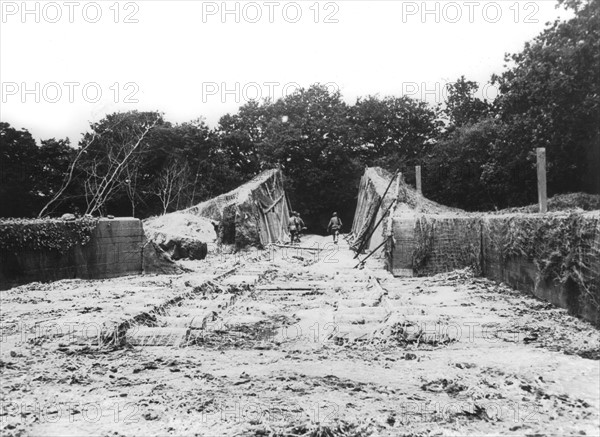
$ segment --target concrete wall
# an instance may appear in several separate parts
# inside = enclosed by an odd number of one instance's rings
[[[471,215],[456,216],[407,214],[394,217],[392,224],[393,245],[390,255],[389,264],[394,275],[430,275],[468,266],[474,267],[476,271],[493,280],[504,282],[519,290],[531,293],[540,298],[568,310],[572,313],[596,324],[600,324],[600,294],[600,212],[582,213],[582,219],[592,231],[585,234],[576,228],[573,232],[578,235],[584,235],[583,256],[584,262],[583,273],[592,290],[585,290],[571,279],[563,283],[556,280],[543,278],[537,264],[540,260],[535,256],[502,256],[503,233],[505,228],[500,225],[510,220],[513,226],[528,229],[520,220],[531,222],[534,215],[475,216]],[[570,220],[567,214],[555,215],[555,220]]]
[[[500,245],[502,228],[501,224],[512,219],[512,225],[525,228],[520,222],[531,218],[524,216],[512,215],[482,217],[482,246],[484,251],[482,261],[482,271],[484,276],[494,280],[506,283],[516,289],[531,293],[540,298],[562,308],[568,309],[570,313],[579,316],[596,324],[600,324],[600,309],[597,304],[600,300],[600,213],[582,213],[583,220],[591,225],[592,233],[584,238],[583,251],[584,266],[580,266],[587,282],[592,286],[592,290],[584,290],[581,286],[570,279],[564,282],[554,279],[543,278],[537,264],[541,260],[534,255],[512,256],[503,258]],[[557,220],[569,220],[568,215],[564,215]],[[580,234],[582,229],[574,229],[575,233]],[[561,262],[568,261],[561,258]]]
[[[476,271],[480,271],[481,255],[481,224],[479,219],[474,217],[406,214],[394,217],[392,226],[393,232],[392,271],[396,276],[408,275],[431,275],[469,266],[474,267]]]
[[[393,217],[392,222],[392,249],[390,253],[391,260],[389,262],[392,273],[396,276],[413,276],[414,272],[413,265],[413,257],[417,246],[416,233],[416,228],[417,216],[412,215],[401,216]]]
[[[142,253],[145,241],[141,220],[132,218],[120,218],[116,219],[100,219],[89,243],[84,246],[75,246],[64,254],[54,251],[47,250],[39,251],[28,250],[17,253],[0,250],[0,288],[4,289],[19,284],[36,281],[50,281],[71,278],[96,279],[114,277],[129,274],[138,274],[142,272],[143,264]]]

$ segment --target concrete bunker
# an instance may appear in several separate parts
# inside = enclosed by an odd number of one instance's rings
[[[495,213],[470,213],[438,204],[427,199],[404,182],[400,175],[394,180],[394,175],[377,168],[367,168],[361,181],[357,208],[350,238],[352,248],[370,252],[384,261],[386,268],[396,276],[426,276],[471,266],[475,273],[497,281],[502,281],[519,290],[533,294],[595,324],[600,323],[600,211],[555,212],[542,214],[526,213],[499,214]],[[387,195],[383,198],[387,186]]]
[[[14,247],[0,247],[0,289],[10,288],[17,285],[37,281],[44,282],[75,278],[86,279],[102,279],[134,274],[149,273],[178,273],[182,271],[151,242],[145,237],[141,220],[130,217],[113,219],[103,218],[97,220],[86,244],[74,244],[61,250],[62,243],[58,240],[54,243],[53,247],[23,244],[25,240],[32,241],[39,240],[44,231],[40,226],[49,225],[58,232],[73,233],[74,222],[55,219],[49,221],[33,220],[20,221],[17,225],[22,233],[30,236],[27,240],[24,236],[21,243]],[[0,227],[16,226],[11,221],[3,223]]]

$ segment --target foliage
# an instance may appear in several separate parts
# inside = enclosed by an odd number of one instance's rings
[[[479,84],[473,81],[466,80],[465,76],[461,76],[456,82],[448,86],[448,96],[443,113],[447,116],[452,127],[458,127],[475,123],[479,120],[486,117],[492,112],[492,108],[490,104],[476,97],[475,94],[479,88]]]
[[[348,107],[343,101],[339,92],[331,92],[321,86],[313,86],[308,89],[302,89],[276,102],[269,109],[269,119],[261,146],[261,160],[267,165],[280,167],[286,177],[286,185],[292,205],[305,216],[308,228],[314,231],[324,230],[332,211],[338,211],[343,221],[349,225],[355,205],[355,199],[363,166],[359,163],[350,137],[348,119]]]
[[[35,192],[38,163],[38,149],[34,139],[27,130],[16,130],[7,123],[0,122],[0,216],[31,216],[31,211],[36,208],[38,201]]]
[[[379,166],[391,172],[399,170],[405,175],[412,177],[414,170],[414,166],[420,164],[426,157],[439,134],[440,122],[436,120],[437,114],[424,102],[411,99],[407,97],[386,97],[381,99],[372,95],[364,99],[359,98],[354,106],[350,108],[350,120],[353,131],[353,139],[360,153],[362,159],[371,166]]]
[[[185,195],[188,190],[188,182],[190,178],[189,174],[190,170],[186,161],[174,161],[171,164],[163,168],[156,181],[154,194],[159,198],[163,207],[163,214],[166,214],[170,207],[175,205],[175,210],[178,210],[180,205],[183,201]]]
[[[59,219],[34,219],[30,220],[18,219],[4,219],[0,221],[0,246],[4,251],[15,252],[26,250],[40,251],[45,250],[57,251],[61,253],[65,253],[74,246],[87,244],[90,240],[93,232],[97,225],[99,219],[89,218],[82,218],[71,221],[66,221]]]
[[[228,166],[218,145],[216,133],[209,129],[202,119],[198,119],[190,122],[173,125],[169,123],[157,127],[150,135],[150,144],[142,167],[144,176],[141,193],[152,195],[144,197],[144,203],[154,212],[162,212],[162,204],[157,204],[154,197],[156,177],[173,165],[186,165],[189,169],[185,182],[186,188],[181,197],[186,202],[185,206],[193,205],[237,186],[228,181]]]
[[[467,124],[456,129],[434,147],[432,155],[424,169],[424,194],[431,199],[450,206],[455,206],[470,210],[477,209],[492,209],[505,206],[508,201],[503,188],[511,171],[503,165],[505,161],[501,160],[502,148],[502,133],[504,126],[494,119],[486,118],[472,124]]]
[[[352,140],[351,127],[348,120],[348,105],[344,103],[339,92],[332,92],[323,86],[314,85],[306,89],[301,89],[275,102],[265,101],[260,104],[252,102],[242,106],[237,115],[225,115],[220,122],[220,146],[227,158],[246,180],[255,175],[259,170],[280,167],[286,177],[286,190],[294,208],[301,212],[309,228],[314,232],[324,231],[331,212],[336,209],[347,224],[351,223],[358,185],[363,168]]]
[[[598,281],[600,276],[600,271],[597,264],[600,254],[594,253],[593,242],[599,226],[597,218],[583,215],[579,213],[572,213],[568,215],[549,214],[544,216],[536,215],[531,216],[519,215],[509,218],[496,233],[500,238],[498,243],[503,258],[520,257],[533,261],[537,268],[541,279],[548,281],[557,281],[564,284],[572,280],[595,304],[600,310]]]
[[[427,220],[427,218],[422,216],[417,219],[415,226],[415,238],[416,246],[413,252],[412,261],[413,270],[417,276],[421,274],[425,266],[433,251],[435,226],[435,220]]]
[[[598,75],[600,68],[600,1],[568,0],[559,2],[576,11],[575,17],[567,21],[556,21],[518,53],[506,56],[508,68],[499,75],[493,75],[491,79],[501,92],[491,105],[474,97],[479,85],[462,77],[448,89],[448,98],[443,113],[450,122],[428,159],[424,160],[424,189],[426,195],[437,201],[469,210],[489,210],[526,205],[536,201],[535,148],[546,147],[548,191],[550,195],[567,192],[585,191],[600,192],[600,174],[597,170],[597,164],[600,160],[600,150],[597,145],[600,140],[600,86]]]
[[[64,177],[67,172],[75,151],[70,145],[70,141],[61,139],[57,140],[53,138],[46,140],[42,140],[37,155],[39,166],[39,172],[36,178],[36,185],[35,190],[44,198],[50,197],[62,184]]]
[[[294,209],[300,210],[312,232],[323,231],[330,215],[336,209],[348,226],[352,220],[359,182],[365,166],[380,166],[392,172],[399,170],[410,184],[414,179],[414,165],[422,165],[424,195],[443,204],[470,210],[491,210],[533,204],[536,198],[535,147],[547,148],[548,195],[577,191],[600,192],[600,174],[596,168],[600,158],[600,80],[600,0],[559,0],[559,4],[574,10],[574,19],[553,23],[520,52],[507,56],[506,70],[490,78],[500,91],[493,103],[476,98],[479,84],[462,76],[448,88],[447,100],[443,108],[404,97],[361,96],[353,105],[345,102],[340,93],[316,84],[275,101],[247,102],[236,113],[224,115],[213,130],[200,119],[180,124],[170,124],[157,112],[130,112],[110,114],[92,125],[76,149],[66,140],[44,140],[39,148],[29,133],[0,122],[0,217],[31,216],[38,214],[96,210],[97,214],[149,216],[198,203],[237,187],[266,168],[280,167],[286,177],[286,188]],[[174,202],[156,195],[158,175],[169,173],[171,167],[183,168],[187,166],[176,186],[181,187]]]
[[[548,184],[550,193],[600,190],[600,176],[597,171],[597,163],[600,158],[598,143],[600,139],[600,86],[598,75],[600,68],[600,2],[596,0],[585,1],[571,0],[562,3],[576,11],[575,17],[567,21],[556,21],[530,43],[526,44],[522,52],[507,56],[506,61],[511,67],[500,75],[494,75],[493,80],[501,90],[495,104],[501,117],[507,128],[505,132],[507,158],[522,159],[537,147],[546,147],[548,163]]]

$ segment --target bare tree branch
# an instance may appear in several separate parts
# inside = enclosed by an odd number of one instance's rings
[[[143,130],[135,142],[125,153],[123,157],[120,156],[124,147],[118,148],[116,154],[109,153],[108,160],[110,165],[105,175],[101,178],[100,182],[93,191],[93,195],[85,214],[92,214],[104,207],[105,203],[112,195],[118,187],[117,183],[126,165],[135,151],[139,148],[146,136],[158,122],[158,118],[149,125],[144,126]]]
[[[60,198],[71,182],[73,178],[74,171],[77,163],[79,159],[87,150],[98,136],[94,131],[92,138],[89,142],[79,150],[74,160],[70,165],[69,170],[65,179],[61,187],[50,200],[46,204],[41,210],[38,215],[38,219],[44,217],[46,213],[50,206]]]

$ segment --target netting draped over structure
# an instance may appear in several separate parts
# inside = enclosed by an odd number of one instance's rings
[[[264,246],[270,243],[289,241],[288,224],[290,212],[286,198],[281,170],[271,169],[263,172],[247,183],[228,193],[219,196],[182,211],[186,213],[207,217],[219,223],[219,241],[226,244],[234,244],[238,247],[244,247],[250,245],[260,245]]]
[[[357,206],[351,231],[351,245],[355,250],[367,239],[362,246],[369,248],[373,243],[380,242],[384,238],[376,238],[383,235],[380,231],[373,236],[368,236],[372,231],[374,226],[381,217],[382,211],[386,209],[395,196],[395,192],[389,191],[382,203],[382,198],[393,176],[385,170],[378,167],[372,167],[365,170],[360,182]]]
[[[443,206],[424,197],[404,181],[401,174],[393,181],[394,175],[380,167],[367,167],[361,179],[356,210],[351,233],[351,247],[355,250],[359,249],[362,244],[362,249],[373,250],[383,243],[392,233],[390,217],[400,214],[425,212],[426,213],[444,213],[463,212],[460,210]],[[389,251],[389,247],[383,247],[380,252]]]

